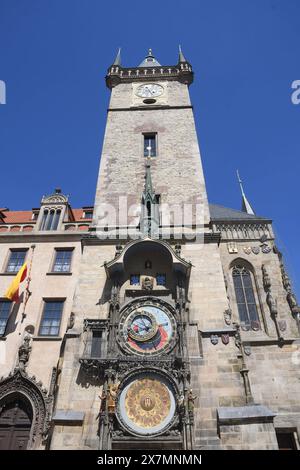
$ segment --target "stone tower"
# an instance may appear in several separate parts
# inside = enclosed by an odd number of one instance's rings
[[[106,77],[106,83],[111,92],[92,222],[88,235],[82,235],[82,255],[72,311],[75,324],[66,333],[60,355],[51,444],[52,449],[150,449],[277,448],[284,432],[297,446],[295,433],[299,427],[299,371],[293,359],[298,331],[299,309],[274,239],[270,220],[255,215],[243,192],[243,211],[238,211],[208,204],[189,90],[193,77],[192,67],[180,50],[177,65],[161,65],[150,51],[139,67],[123,68],[119,52]]]

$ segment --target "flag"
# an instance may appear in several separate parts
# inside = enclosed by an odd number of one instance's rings
[[[11,283],[7,291],[6,292],[5,297],[12,301],[19,303],[20,298],[19,297],[19,289],[20,283],[24,281],[27,275],[27,263],[24,263]]]

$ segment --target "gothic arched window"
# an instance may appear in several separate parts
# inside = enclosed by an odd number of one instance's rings
[[[240,320],[242,324],[249,325],[253,322],[258,322],[259,320],[256,303],[251,273],[249,269],[244,266],[240,265],[235,265],[233,268],[232,273],[236,299]]]

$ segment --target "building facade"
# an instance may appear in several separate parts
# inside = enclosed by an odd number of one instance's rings
[[[138,67],[122,67],[119,53],[107,73],[106,83],[111,92],[94,206],[74,210],[60,190],[42,199],[40,207],[27,212],[0,210],[0,281],[3,294],[24,261],[28,260],[29,276],[19,305],[0,298],[1,355],[0,406],[0,449],[258,449],[299,448],[300,416],[299,359],[300,310],[273,233],[271,220],[256,215],[246,197],[241,184],[243,208],[239,211],[208,203],[189,89],[193,79],[192,67],[180,50],[177,65],[160,65],[151,51]]]

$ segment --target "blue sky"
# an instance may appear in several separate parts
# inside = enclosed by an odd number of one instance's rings
[[[299,131],[300,107],[291,103],[291,83],[299,78],[300,0],[198,0],[182,2],[163,0],[105,2],[101,0],[0,0],[0,79],[5,81],[7,89],[7,105],[0,105],[0,152],[1,170],[0,205],[15,209],[28,209],[38,206],[42,195],[49,193],[58,185],[70,196],[73,207],[93,204],[94,195],[109,95],[104,82],[105,71],[114,58],[118,46],[122,46],[123,66],[136,66],[144,57],[148,47],[152,48],[160,63],[171,64],[177,62],[177,48],[180,43],[195,72],[195,81],[190,90],[194,106],[198,133],[210,201],[240,209],[240,195],[235,173],[238,167],[245,182],[246,193],[257,213],[273,219],[279,246],[284,253],[296,290],[300,293],[299,216],[299,166],[300,144]]]

